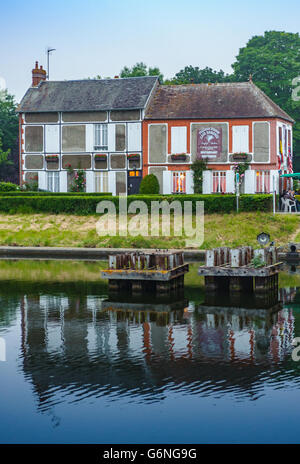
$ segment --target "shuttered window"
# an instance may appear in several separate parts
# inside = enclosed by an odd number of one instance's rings
[[[96,124],[95,127],[95,147],[94,147],[97,151],[98,149],[107,150],[108,148],[108,129],[107,124]]]
[[[256,193],[269,193],[270,191],[270,171],[266,171],[260,170],[258,171],[256,171]]]
[[[95,192],[99,193],[108,192],[108,172],[95,172]]]
[[[186,172],[173,172],[172,175],[172,193],[186,193]]]
[[[249,126],[247,125],[242,125],[240,126],[233,126],[232,128],[233,144],[233,153],[248,153],[249,151]]]
[[[213,174],[213,193],[225,193],[226,191],[226,171],[214,171]]]
[[[47,190],[51,192],[59,192],[59,172],[47,172]]]

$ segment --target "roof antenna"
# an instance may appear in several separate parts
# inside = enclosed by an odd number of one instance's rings
[[[55,48],[47,47],[46,54],[47,52],[47,79],[50,80],[50,70],[49,59],[50,53],[56,50]]]

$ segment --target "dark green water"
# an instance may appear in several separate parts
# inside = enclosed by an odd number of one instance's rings
[[[298,423],[300,418],[299,382],[300,364],[291,359],[292,340],[300,334],[300,290],[297,275],[287,274],[281,279],[284,286],[280,292],[280,304],[268,309],[232,308],[226,300],[212,306],[205,305],[203,288],[197,287],[196,267],[192,267],[191,274],[186,281],[185,295],[170,303],[154,302],[148,294],[142,303],[129,303],[123,295],[113,301],[107,298],[107,285],[98,279],[98,263],[29,262],[0,262],[0,336],[6,347],[6,361],[0,361],[0,443],[285,443],[299,443]]]

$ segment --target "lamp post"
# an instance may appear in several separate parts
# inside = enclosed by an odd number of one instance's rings
[[[240,194],[239,189],[239,174],[237,171],[236,176],[236,209],[238,213],[239,211],[239,198]]]

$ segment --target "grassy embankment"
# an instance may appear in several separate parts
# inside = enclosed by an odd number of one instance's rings
[[[20,214],[10,215],[0,214],[0,246],[32,246],[87,247],[170,248],[178,248],[185,247],[185,237],[144,237],[140,236],[132,237],[108,236],[102,237],[97,234],[96,225],[100,215],[81,216],[69,215],[30,214]],[[205,216],[205,237],[201,249],[207,249],[219,246],[257,245],[256,238],[257,234],[263,231],[269,233],[278,246],[293,241],[300,241],[300,222],[298,216],[278,215],[274,216],[270,213],[257,212],[257,213],[223,214],[225,215],[213,214]]]

